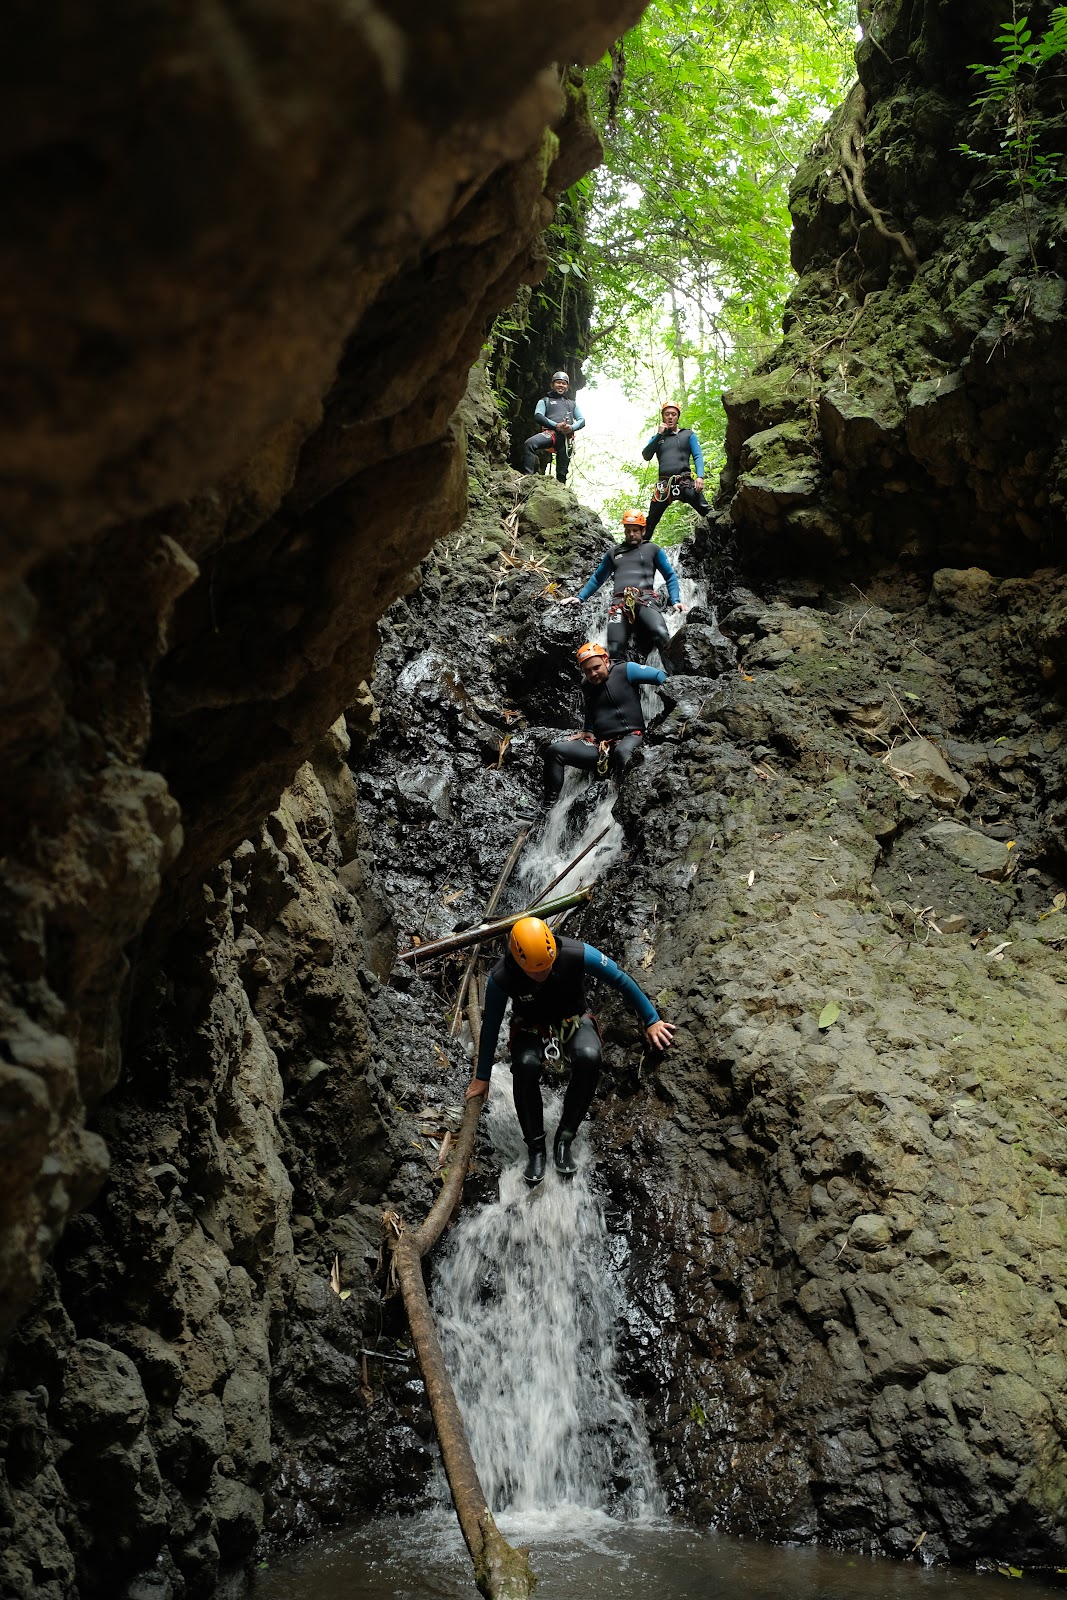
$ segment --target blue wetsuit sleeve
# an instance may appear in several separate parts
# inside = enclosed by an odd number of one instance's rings
[[[490,1081],[498,1036],[509,996],[491,975],[487,978],[478,1058],[475,1076],[480,1080]]]
[[[659,435],[657,430],[651,437],[641,452],[643,457],[646,461],[650,460],[655,452],[656,446],[659,441]]]
[[[577,403],[575,401],[573,420],[573,430],[577,431],[584,427],[586,421]]]
[[[536,423],[540,424],[540,431],[552,431],[551,425],[546,416],[545,407],[546,402],[543,397],[537,404],[534,415]]]
[[[592,575],[579,592],[577,598],[584,603],[609,577],[613,569],[612,558],[610,552],[602,560]]]
[[[660,685],[666,682],[667,676],[663,670],[630,661],[626,666],[626,673],[628,680],[632,683],[648,683]]]
[[[678,579],[676,574],[661,546],[655,544],[655,565],[658,571],[662,573],[667,585],[670,601],[675,605],[679,604],[680,595]]]
[[[633,980],[609,958],[595,947],[584,944],[584,969],[587,975],[607,981],[620,993],[638,1017],[643,1027],[647,1028],[659,1020],[659,1014],[653,1004]]]
[[[694,476],[704,478],[704,459],[701,445],[695,431],[691,430],[689,440],[690,450],[694,465]]]

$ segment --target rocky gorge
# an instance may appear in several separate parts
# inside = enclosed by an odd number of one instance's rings
[[[514,835],[514,803],[537,786],[541,743],[573,720],[575,619],[545,589],[577,587],[606,547],[601,521],[547,479],[518,480],[477,357],[487,318],[533,272],[552,194],[595,155],[577,87],[547,70],[556,49],[595,54],[639,9],[602,5],[537,38],[501,3],[486,28],[443,27],[430,88],[400,22],[359,7],[351,55],[409,118],[393,170],[371,182],[331,159],[347,95],[343,63],[316,119],[265,131],[263,107],[300,104],[278,92],[276,40],[219,38],[213,8],[197,10],[195,95],[179,80],[175,39],[128,38],[203,131],[224,108],[273,175],[284,149],[300,219],[313,169],[324,231],[295,234],[250,182],[228,248],[261,282],[226,274],[207,244],[244,170],[236,156],[175,225],[199,270],[149,275],[174,248],[127,259],[137,303],[104,296],[91,251],[79,261],[80,294],[10,271],[26,305],[5,596],[3,1270],[10,1329],[0,1406],[3,1593],[183,1599],[238,1584],[253,1554],[361,1513],[414,1505],[426,1494],[434,1449],[421,1384],[380,1265],[382,1205],[419,1217],[439,1185],[434,1152],[468,1075],[447,1028],[454,974],[395,969],[396,950],[477,916]],[[966,68],[988,38],[996,8],[913,2],[882,7],[857,55],[865,94],[867,184],[917,244],[922,273],[865,223],[852,240],[848,197],[825,142],[797,183],[796,292],[780,353],[726,400],[728,465],[715,516],[681,547],[680,566],[709,593],[676,637],[661,712],[617,799],[626,845],[573,930],[613,953],[679,1028],[668,1058],[641,1063],[626,1014],[603,1006],[609,1063],[590,1130],[629,1306],[619,1353],[626,1387],[641,1399],[670,1509],[729,1530],[937,1560],[1064,1564],[1065,1461],[1065,716],[1067,601],[1058,477],[1062,375],[1058,208],[1042,199],[1039,271],[1009,193],[990,215],[944,146],[969,119]],[[116,191],[115,107],[87,97],[21,135],[26,260],[42,255],[41,219],[77,233]],[[442,84],[469,84],[479,52],[495,63],[459,119]],[[67,372],[61,415],[29,386],[46,368]],[[295,251],[263,267],[266,228]],[[483,1157],[467,1204],[494,1181]]]

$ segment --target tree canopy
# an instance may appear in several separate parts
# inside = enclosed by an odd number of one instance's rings
[[[596,294],[588,364],[648,398],[650,418],[668,395],[686,404],[688,417],[707,419],[706,439],[720,433],[718,395],[776,342],[782,305],[790,285],[787,194],[792,172],[852,80],[855,9],[847,0],[654,0],[641,20],[587,76],[587,86],[605,142],[606,160],[598,172],[582,180],[580,201],[588,210],[587,237],[581,255],[556,265],[589,276]]]

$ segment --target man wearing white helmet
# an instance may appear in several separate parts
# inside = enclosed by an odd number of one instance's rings
[[[535,409],[535,420],[542,429],[524,442],[523,473],[529,475],[538,472],[537,451],[554,446],[556,454],[556,475],[559,483],[565,483],[570,460],[569,442],[575,433],[585,426],[585,420],[576,401],[569,396],[570,379],[566,372],[556,371],[551,378],[551,392],[540,399]]]

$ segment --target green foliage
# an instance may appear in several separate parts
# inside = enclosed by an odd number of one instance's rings
[[[705,447],[722,433],[719,395],[777,343],[782,305],[789,288],[787,188],[799,159],[812,144],[817,126],[841,99],[852,71],[854,9],[844,0],[655,0],[624,40],[625,69],[619,94],[619,49],[586,75],[593,112],[605,130],[606,159],[594,180],[585,269],[597,292],[589,361],[648,400],[650,430],[663,399],[677,398]]]
[[[1003,22],[995,40],[1001,58],[993,64],[973,63],[970,69],[985,80],[985,86],[971,104],[980,112],[979,123],[990,120],[1000,135],[996,149],[986,150],[962,143],[955,148],[966,157],[989,165],[992,175],[1005,175],[1013,182],[1025,218],[1031,257],[1037,267],[1034,239],[1031,232],[1030,202],[1036,193],[1052,183],[1062,182],[1063,151],[1043,149],[1051,126],[1050,119],[1038,115],[1036,101],[1041,73],[1054,59],[1067,53],[1067,4],[1053,8],[1048,29],[1035,39],[1027,16],[1018,16],[1013,2],[1012,18]]]

